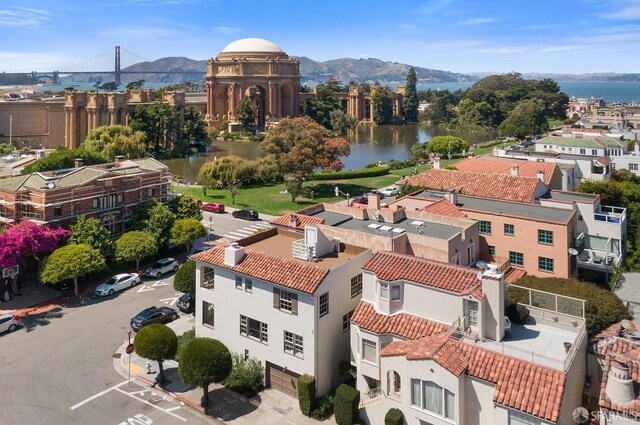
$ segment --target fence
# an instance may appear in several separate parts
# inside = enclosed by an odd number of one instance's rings
[[[535,317],[548,318],[557,321],[552,317],[563,317],[570,316],[576,318],[584,319],[585,315],[585,301],[580,299],[556,294],[516,285],[509,285],[507,296],[509,299],[531,307],[530,310]],[[550,316],[548,312],[542,312],[541,309],[547,310],[558,314]],[[539,310],[534,308],[539,306]],[[534,314],[533,311],[540,316]]]

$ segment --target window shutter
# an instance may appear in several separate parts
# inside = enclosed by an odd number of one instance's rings
[[[280,308],[280,291],[279,289],[274,287],[273,290],[273,308],[278,309]]]
[[[292,294],[292,307],[291,311],[293,315],[297,315],[298,313],[298,295],[296,294]]]

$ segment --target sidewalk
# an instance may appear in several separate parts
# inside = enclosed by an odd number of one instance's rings
[[[200,406],[203,390],[183,383],[178,376],[178,363],[172,360],[164,361],[164,369],[167,382],[161,386],[155,382],[158,366],[156,362],[141,358],[134,353],[127,355],[124,351],[127,343],[125,342],[118,348],[114,357],[114,369],[124,377],[128,379],[128,372],[129,360],[131,365],[131,377],[162,390],[208,418],[215,424],[228,423],[236,425],[309,425],[321,423],[316,420],[305,416],[300,412],[297,400],[278,391],[267,389],[251,399],[245,397],[220,385],[212,384],[209,389],[210,405],[206,410]],[[195,324],[194,316],[187,316],[168,324],[179,335],[193,328]],[[322,423],[329,424],[335,424],[334,419],[330,418]],[[149,361],[151,373],[147,373],[147,365]]]

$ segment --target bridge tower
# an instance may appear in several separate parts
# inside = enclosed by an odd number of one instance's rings
[[[120,52],[120,46],[115,46],[115,73],[114,71],[115,78],[115,82],[118,84],[122,83],[121,82],[121,73]]]
[[[58,71],[54,71],[53,74],[53,79],[52,83],[58,85],[56,84],[60,84],[59,72]]]

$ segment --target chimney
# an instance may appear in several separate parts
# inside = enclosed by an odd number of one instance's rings
[[[74,166],[75,168],[79,168],[83,167],[84,163],[83,158],[75,158],[74,161]]]
[[[441,169],[441,164],[440,162],[441,158],[437,156],[433,158],[433,168],[436,169]]]
[[[445,198],[454,205],[457,205],[458,200],[457,196],[459,195],[453,190],[451,190],[445,193]]]
[[[636,398],[631,377],[628,366],[616,360],[613,360],[610,365],[606,387],[605,389],[607,398],[613,403],[624,406],[634,403]]]
[[[497,265],[493,264],[488,264],[488,269],[484,271],[481,277],[482,292],[485,294],[484,307],[484,312],[481,316],[481,328],[482,336],[495,341],[501,341],[504,337],[505,332],[504,327],[504,322],[505,286],[504,275],[497,270]]]
[[[513,176],[517,176],[519,175],[519,171],[518,166],[512,166],[511,169],[511,175]]]
[[[115,162],[118,163],[124,161],[126,159],[125,156],[121,155],[117,155],[116,157],[115,155]]]
[[[295,214],[291,213],[289,217],[289,227],[296,229],[298,224],[298,218]]]
[[[380,208],[380,195],[376,193],[369,193],[368,196],[368,209],[375,209],[379,210]]]
[[[634,153],[636,156],[640,156],[640,145],[637,141],[635,144],[634,142]]]
[[[538,170],[537,172],[537,176],[544,184],[545,182],[545,174],[544,170]]]
[[[234,242],[225,248],[224,253],[224,264],[227,266],[232,267],[238,264],[243,260],[244,256],[244,248],[238,244]]]

